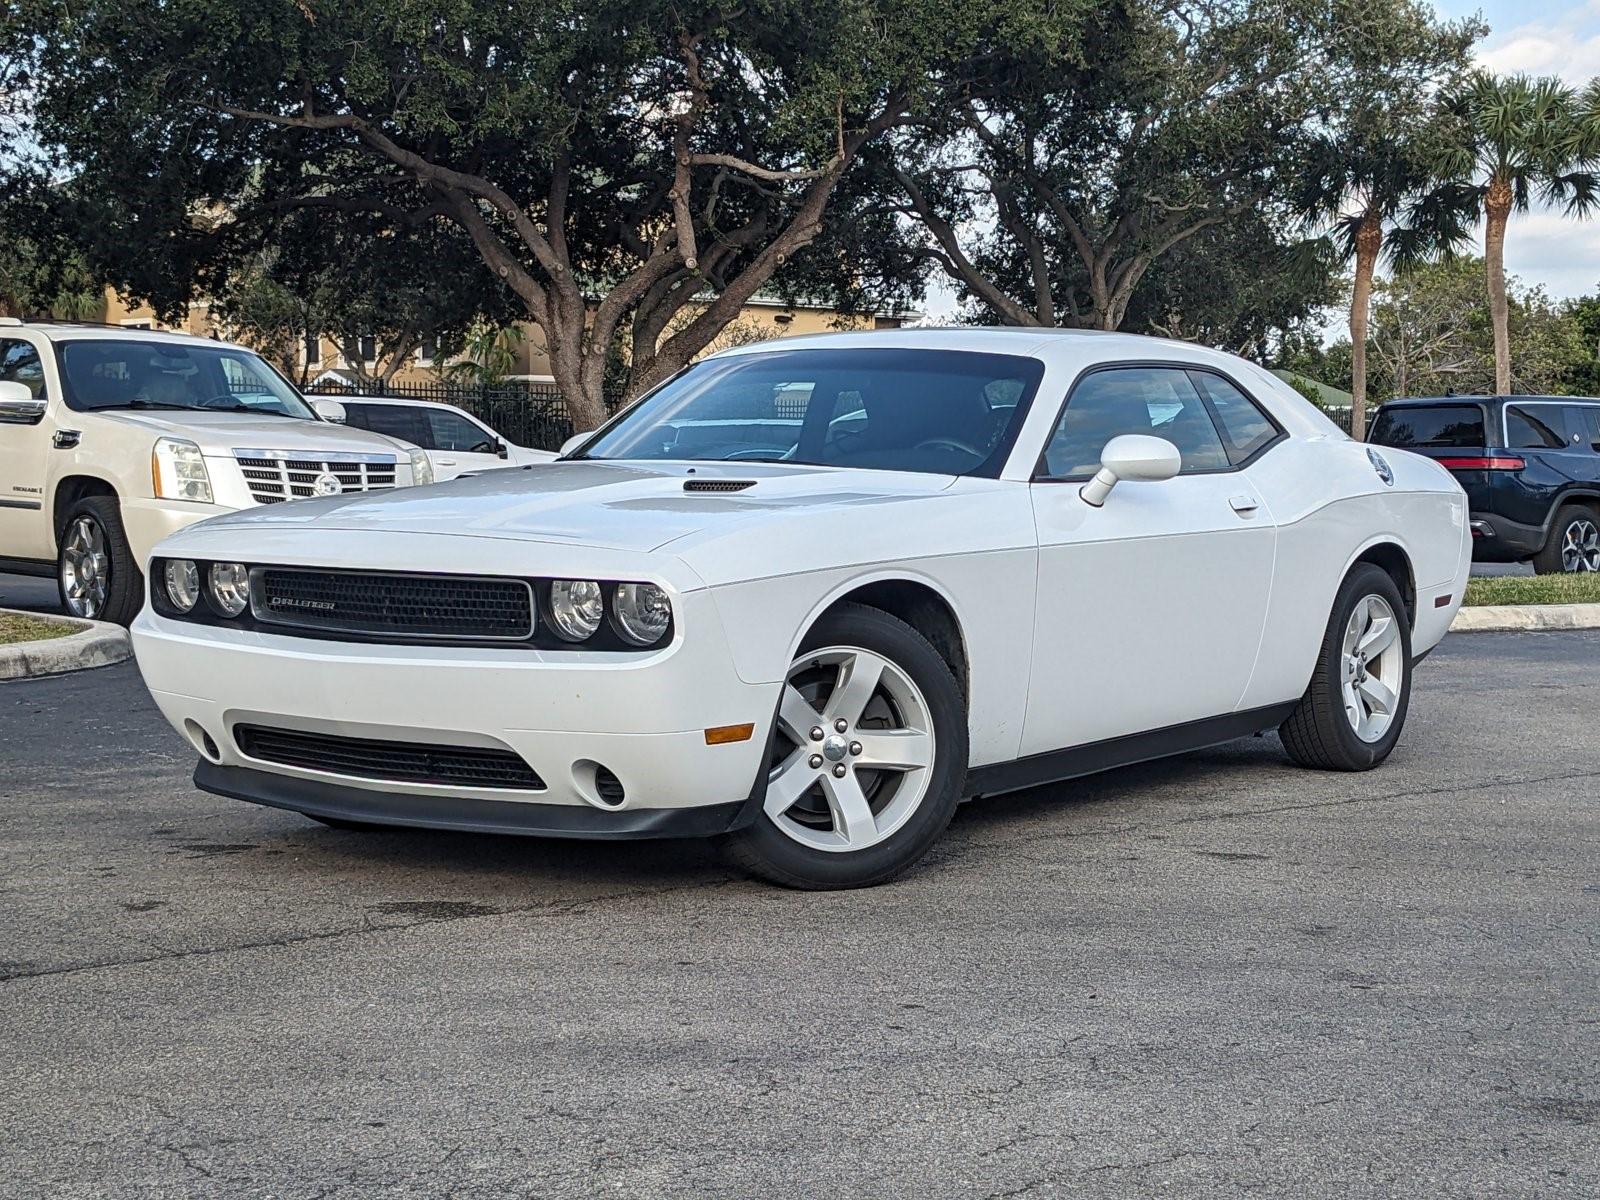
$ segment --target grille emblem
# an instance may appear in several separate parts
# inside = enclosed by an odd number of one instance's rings
[[[315,495],[321,497],[327,497],[340,494],[342,490],[342,484],[338,477],[330,473],[322,473],[314,481],[312,487]]]

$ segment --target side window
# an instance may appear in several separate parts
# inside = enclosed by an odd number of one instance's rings
[[[432,449],[460,452],[492,452],[492,438],[483,429],[459,415],[446,409],[431,408],[426,411],[431,431]]]
[[[1221,432],[1231,462],[1236,465],[1244,461],[1278,436],[1278,429],[1256,403],[1223,377],[1206,372],[1193,372],[1190,377],[1209,403]]]
[[[1589,414],[1594,410],[1581,406],[1565,406],[1562,411],[1565,427],[1567,448],[1576,451],[1593,450],[1592,424]]]
[[[1577,410],[1581,416],[1583,423],[1581,427],[1591,450],[1600,454],[1600,407],[1586,406]]]
[[[1506,409],[1507,448],[1558,449],[1565,447],[1565,438],[1559,429],[1551,424],[1552,420],[1559,424],[1559,409],[1541,409],[1537,414],[1534,409],[1511,406]]]
[[[1103,448],[1114,437],[1125,434],[1144,434],[1165,438],[1180,450],[1182,474],[1229,468],[1229,458],[1216,429],[1186,371],[1180,368],[1127,367],[1097,371],[1082,379],[1072,391],[1059,424],[1045,451],[1045,466],[1048,477],[1062,479],[1088,478],[1098,469]]]
[[[40,355],[31,342],[18,339],[0,339],[0,381],[21,383],[27,386],[36,400],[45,396],[45,381]]]
[[[360,409],[362,427],[388,436],[395,437],[414,444],[425,450],[439,449],[433,443],[431,431],[425,414],[422,410],[400,405],[378,404],[353,404],[348,407],[347,413]]]

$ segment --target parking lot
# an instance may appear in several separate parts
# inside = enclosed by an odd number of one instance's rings
[[[1595,958],[1600,922],[1600,755],[1592,711],[1600,634],[1457,635],[1423,667],[1406,736],[1389,765],[1372,775],[1317,775],[1290,768],[1272,737],[1064,786],[968,805],[929,862],[897,884],[864,892],[799,895],[736,878],[700,843],[582,844],[419,833],[352,834],[191,790],[191,756],[159,719],[131,665],[2,687],[0,1038],[8,1048],[0,1186],[4,1195],[1033,1196],[1094,1194],[1593,1195],[1600,1186],[1600,1016]]]

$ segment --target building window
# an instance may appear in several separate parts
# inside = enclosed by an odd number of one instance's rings
[[[360,358],[363,363],[372,363],[376,361],[377,356],[376,339],[374,335],[369,334],[360,336],[359,343]]]
[[[321,362],[320,343],[320,338],[317,334],[307,333],[304,338],[304,351],[305,361],[308,366],[316,366]]]
[[[432,363],[438,355],[437,338],[431,334],[426,334],[422,337],[418,353],[419,361],[425,364]]]

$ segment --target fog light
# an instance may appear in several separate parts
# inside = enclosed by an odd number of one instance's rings
[[[210,568],[209,577],[210,596],[218,611],[228,617],[237,617],[248,607],[249,595],[248,570],[242,563],[216,563]]]
[[[198,600],[200,592],[199,572],[195,563],[189,560],[167,560],[163,571],[166,596],[170,603],[180,612],[186,613],[192,610]]]

